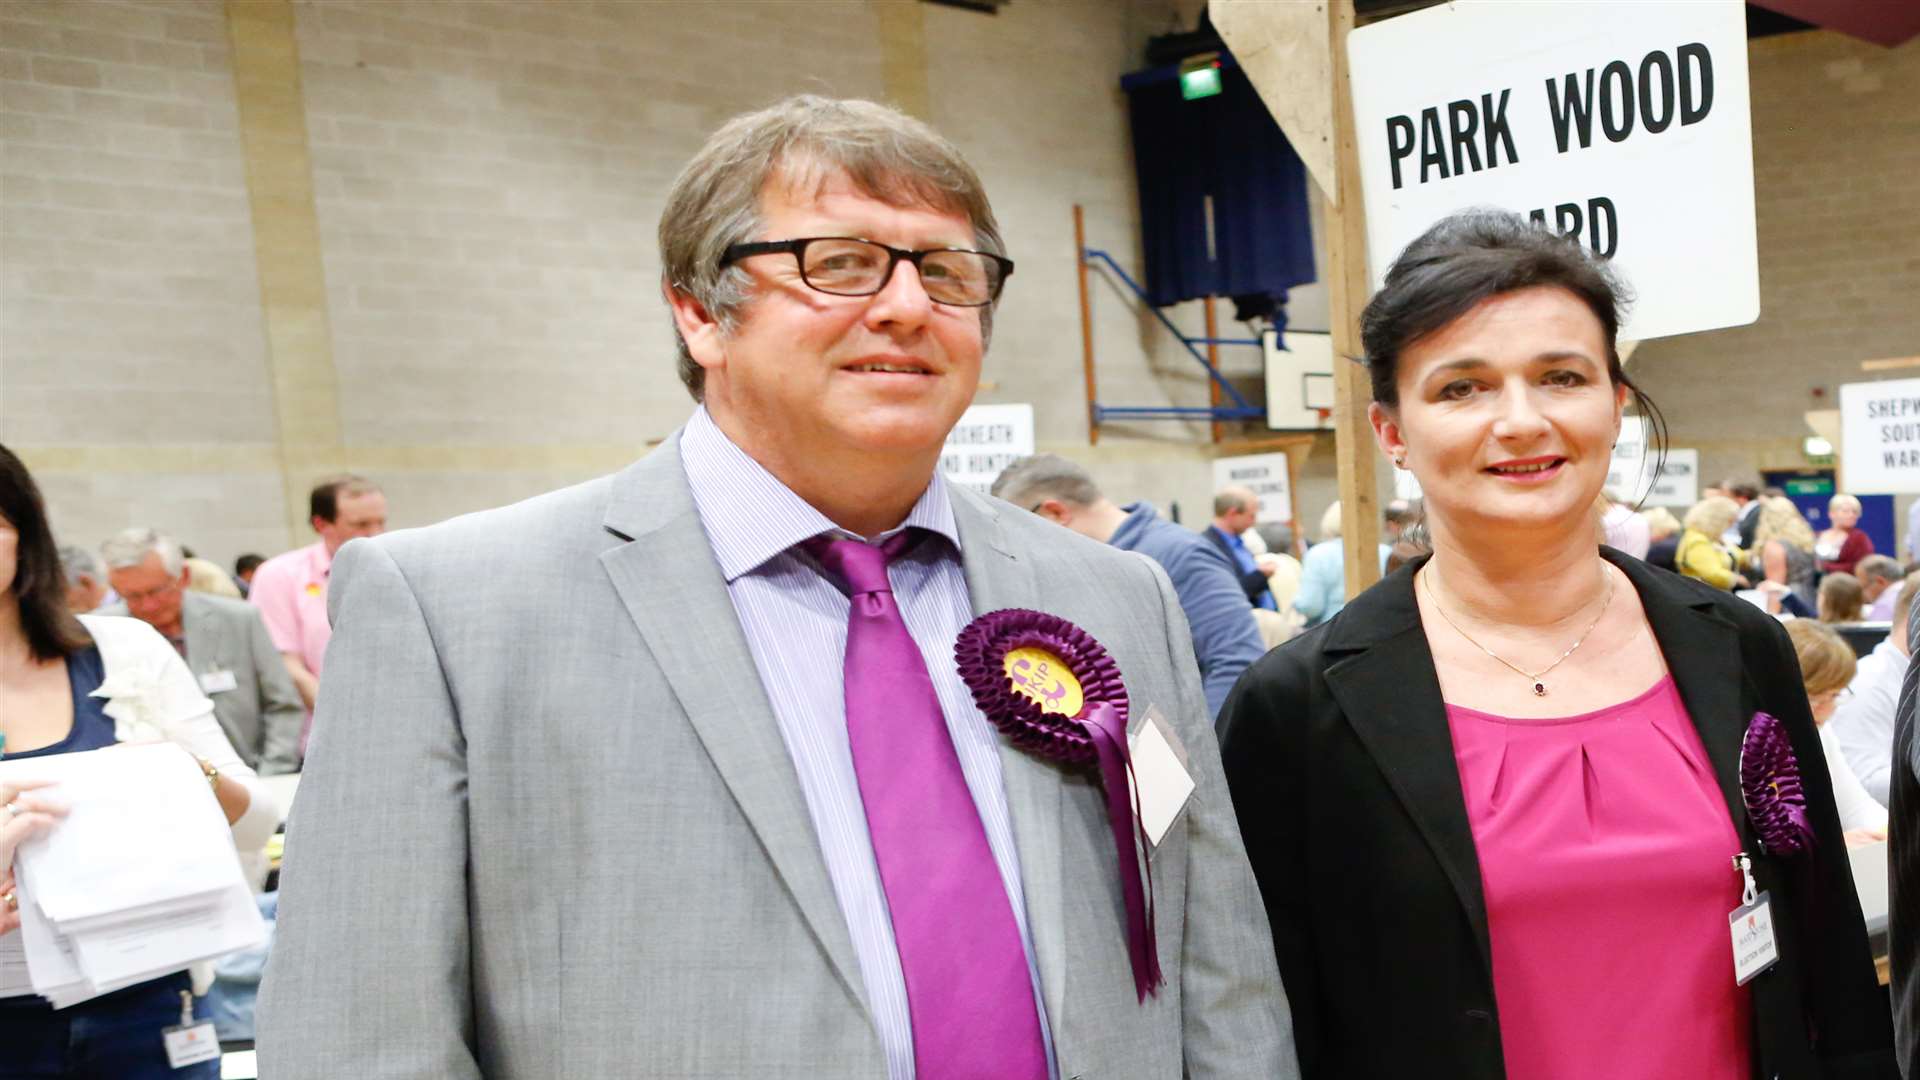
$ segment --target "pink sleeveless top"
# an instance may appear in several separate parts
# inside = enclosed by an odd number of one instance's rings
[[[1670,677],[1629,701],[1590,713],[1558,719],[1516,720],[1449,705],[1447,712],[1486,898],[1496,1000],[1508,1080],[1580,1080],[1603,1075],[1648,1080],[1750,1080],[1750,995],[1735,984],[1728,916],[1739,903],[1743,884],[1730,859],[1740,844],[1708,757]]]

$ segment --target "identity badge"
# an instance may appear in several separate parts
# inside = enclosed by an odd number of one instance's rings
[[[1130,753],[1141,824],[1152,844],[1157,847],[1195,789],[1195,783],[1188,771],[1184,746],[1156,707],[1149,706],[1129,737]]]
[[[1769,894],[1761,891],[1754,900],[1735,909],[1729,917],[1737,985],[1744,985],[1776,963],[1779,959],[1771,915]]]
[[[199,682],[203,692],[210,695],[231,691],[237,688],[237,678],[231,670],[217,669],[199,675]]]
[[[195,1023],[192,1013],[192,995],[182,990],[181,1024],[163,1029],[163,1037],[170,1067],[175,1070],[203,1062],[218,1059],[222,1053],[214,1024],[209,1020]]]

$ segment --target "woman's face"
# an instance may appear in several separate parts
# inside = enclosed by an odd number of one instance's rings
[[[1391,457],[1401,456],[1421,484],[1430,514],[1456,531],[1530,531],[1586,525],[1594,499],[1603,488],[1629,388],[1610,382],[1604,328],[1589,308],[1572,293],[1559,287],[1536,287],[1491,297],[1448,325],[1403,349],[1397,374],[1400,402],[1394,409],[1372,404],[1370,415],[1380,447]]]
[[[1841,529],[1852,529],[1856,524],[1861,513],[1851,506],[1829,506],[1829,514],[1833,527]]]
[[[1823,726],[1831,717],[1835,711],[1842,695],[1846,692],[1846,688],[1842,687],[1819,694],[1809,696],[1809,702],[1813,718],[1817,726]]]

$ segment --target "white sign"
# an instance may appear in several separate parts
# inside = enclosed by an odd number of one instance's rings
[[[1663,462],[1650,452],[1645,418],[1629,415],[1623,418],[1620,436],[1613,450],[1605,490],[1610,497],[1629,506],[1644,504],[1650,506],[1689,507],[1698,501],[1698,450],[1669,448]],[[1657,476],[1652,474],[1657,463],[1660,467]]]
[[[1842,430],[1841,461],[1847,491],[1857,494],[1920,494],[1920,378],[1842,385],[1840,389],[1840,411]]]
[[[938,466],[947,480],[986,493],[1000,473],[1012,462],[1035,452],[1033,407],[1029,404],[989,404],[969,407],[947,436]]]
[[[1632,505],[1638,503],[1648,487],[1648,471],[1646,425],[1642,418],[1630,415],[1623,417],[1619,436],[1613,448],[1605,489],[1607,495],[1616,501]]]
[[[1751,323],[1760,313],[1745,20],[1740,0],[1675,3],[1457,0],[1353,30],[1348,42],[1372,282],[1378,288],[1392,262],[1408,244],[1446,214],[1471,206],[1499,206],[1528,215],[1606,255],[1638,298],[1619,337],[1631,341]]]
[[[1645,500],[1648,506],[1689,507],[1699,501],[1698,475],[1699,453],[1697,449],[1670,448]]]
[[[1255,518],[1258,523],[1291,523],[1293,514],[1287,456],[1282,452],[1219,458],[1213,462],[1215,491],[1231,486],[1247,487],[1259,496],[1259,508]]]

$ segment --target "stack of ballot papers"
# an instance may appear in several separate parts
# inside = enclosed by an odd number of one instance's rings
[[[168,742],[0,762],[0,782],[47,780],[57,785],[37,791],[68,806],[68,813],[52,829],[21,846],[14,858],[21,929],[0,937],[0,997],[37,992],[58,1009],[261,943],[266,930],[243,874],[228,825],[200,767],[186,751]]]

